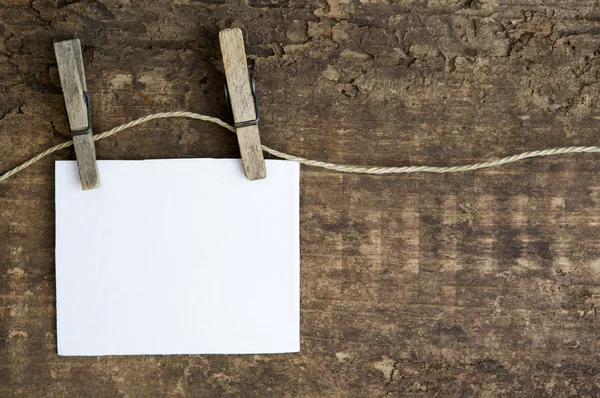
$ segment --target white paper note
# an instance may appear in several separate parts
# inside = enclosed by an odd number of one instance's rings
[[[267,179],[250,182],[244,177],[240,159],[186,159],[182,160],[98,161],[102,187],[87,191],[81,191],[76,163],[72,161],[56,161],[56,267],[58,354],[63,355],[206,354],[212,353],[235,354],[299,352],[299,165],[295,162],[267,160]]]

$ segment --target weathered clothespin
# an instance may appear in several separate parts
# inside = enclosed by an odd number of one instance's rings
[[[70,126],[74,144],[81,185],[83,190],[97,188],[100,184],[94,142],[92,138],[92,125],[90,101],[87,91],[81,47],[79,39],[74,39],[54,43],[54,48]]]
[[[226,92],[233,116],[245,175],[248,180],[258,180],[266,177],[266,170],[258,128],[259,113],[257,97],[253,78],[250,78],[247,65],[242,32],[239,28],[220,30],[219,37],[226,79]]]

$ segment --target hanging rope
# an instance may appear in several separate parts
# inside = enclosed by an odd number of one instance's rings
[[[529,158],[577,153],[593,153],[600,152],[600,147],[596,146],[580,147],[566,147],[526,152],[491,161],[466,165],[445,167],[425,166],[382,167],[372,166],[341,165],[308,159],[278,151],[262,144],[263,151],[280,158],[301,163],[305,165],[349,173],[376,174],[425,173],[451,173],[469,171],[499,166]],[[214,123],[235,133],[235,128],[220,119],[196,113],[183,111],[175,111],[152,114],[121,125],[99,134],[93,136],[94,141],[105,139],[122,131],[156,119],[173,118],[189,118]],[[49,155],[55,152],[73,145],[74,141],[70,140],[52,147],[42,152],[18,166],[6,172],[0,176],[0,182],[5,180]]]

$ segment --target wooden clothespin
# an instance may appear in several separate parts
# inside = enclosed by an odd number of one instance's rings
[[[245,175],[248,180],[257,180],[266,178],[266,169],[263,155],[258,126],[259,114],[258,104],[253,77],[250,78],[247,65],[242,32],[239,28],[220,30],[219,37],[226,79],[226,92],[233,116]]]
[[[96,156],[94,142],[92,138],[91,109],[87,89],[81,47],[79,39],[74,39],[54,43],[54,48],[70,126],[74,144],[81,185],[83,190],[97,188],[100,184],[99,173],[96,161]]]

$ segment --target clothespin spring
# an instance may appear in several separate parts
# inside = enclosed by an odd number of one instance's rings
[[[84,101],[87,109],[87,115],[88,125],[86,129],[78,130],[71,130],[71,135],[73,136],[84,135],[90,133],[92,129],[92,118],[90,102],[89,96],[87,91],[84,91],[83,94]]]
[[[260,118],[258,98],[256,91],[256,86],[255,79],[253,75],[249,74],[250,83],[252,96],[253,97],[256,119],[240,122],[234,122],[234,127],[238,128],[256,125],[258,124]],[[224,83],[225,98],[228,105],[229,112],[233,117],[233,112],[232,110],[227,82]]]

